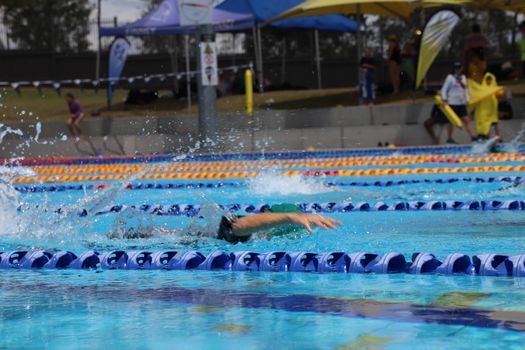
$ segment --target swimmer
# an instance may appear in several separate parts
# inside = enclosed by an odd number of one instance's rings
[[[295,227],[305,228],[309,233],[313,233],[313,229],[316,227],[323,229],[336,229],[341,223],[340,221],[322,216],[317,214],[311,214],[296,212],[285,212],[281,213],[269,212],[245,216],[238,216],[234,214],[229,214],[222,216],[219,226],[213,238],[221,239],[233,244],[247,241],[256,233],[280,228],[288,224],[295,226],[289,230],[285,229],[279,231],[285,234],[291,232]],[[146,232],[143,230],[130,228],[120,236],[114,232],[110,232],[107,237],[111,238],[138,239],[151,238],[157,236],[150,231]]]
[[[217,234],[217,238],[222,239],[234,244],[240,242],[246,242],[255,233],[262,230],[268,230],[286,224],[291,224],[304,227],[309,233],[313,233],[313,228],[318,227],[325,229],[336,229],[342,222],[316,214],[294,213],[262,213],[249,216],[238,216],[231,214],[223,216]]]

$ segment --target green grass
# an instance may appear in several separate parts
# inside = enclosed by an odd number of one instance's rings
[[[4,89],[0,94],[0,107],[1,121],[64,120],[68,117],[68,109],[64,97],[58,96],[52,88],[43,88],[41,97],[35,89],[25,87],[18,96],[13,89]],[[303,90],[268,92],[254,95],[254,110],[302,109],[340,107],[356,105],[358,97],[356,88],[341,88],[339,89]],[[99,111],[102,116],[120,117],[125,116],[168,116],[176,114],[184,115],[189,114],[186,101],[163,97],[151,104],[130,106],[123,103],[127,94],[125,90],[116,90],[114,97],[114,106],[109,110],[106,106],[106,90],[100,90],[97,95],[93,90],[63,89],[62,95],[71,91],[80,101],[89,116],[93,111]],[[431,101],[432,97],[419,92],[407,92],[394,96],[385,96],[378,99],[375,104],[396,103],[409,103],[425,101]],[[235,96],[228,96],[218,99],[218,112],[244,112],[245,99],[243,95]],[[525,94],[525,82],[515,83],[507,86],[515,96]],[[191,114],[197,114],[196,100],[193,102]],[[161,91],[160,95],[167,95],[168,91]]]

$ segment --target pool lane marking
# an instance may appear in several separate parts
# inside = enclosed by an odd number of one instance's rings
[[[481,328],[496,328],[522,332],[525,332],[525,312],[489,310],[470,308],[453,308],[395,302],[386,302],[362,299],[347,299],[310,295],[276,295],[267,293],[243,292],[203,289],[190,289],[178,287],[171,287],[150,290],[138,294],[143,297],[150,295],[164,300],[195,304],[216,305],[232,308],[256,308],[280,310],[292,312],[306,312],[319,313],[352,318],[366,318],[380,320],[413,323],[420,323],[465,326]]]
[[[234,308],[269,309],[293,312],[309,312],[351,318],[357,318],[408,323],[436,324],[450,326],[462,326],[489,329],[502,329],[519,332],[525,332],[525,312],[482,309],[465,307],[457,308],[398,302],[389,302],[366,299],[344,298],[299,294],[274,294],[262,292],[235,291],[198,288],[170,287],[151,289],[119,290],[106,290],[101,286],[94,285],[88,286],[74,286],[52,285],[40,283],[36,285],[18,285],[8,282],[0,282],[0,289],[15,289],[25,292],[30,291],[41,293],[46,290],[55,295],[60,291],[68,294],[88,294],[96,297],[100,302],[105,296],[120,301],[127,299],[134,300],[143,300],[149,298],[195,305],[204,305]]]

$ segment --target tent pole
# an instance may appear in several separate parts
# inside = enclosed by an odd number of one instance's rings
[[[356,4],[356,14],[357,26],[356,37],[357,59],[356,63],[357,71],[357,75],[358,87],[361,82],[360,76],[361,74],[360,64],[360,60],[362,55],[361,49],[362,51],[361,45],[362,41],[361,28],[362,23],[361,22],[361,9],[360,4]],[[362,102],[361,94],[359,92],[359,96],[358,103],[361,106]]]
[[[421,17],[420,19],[422,24],[421,29],[423,31],[424,31],[426,24],[426,13],[424,7],[421,11]],[[423,90],[426,91],[428,86],[427,75],[426,73],[425,76],[423,80]],[[421,49],[421,39],[420,42],[419,49]],[[419,51],[417,57],[419,61]],[[416,73],[417,71],[417,65],[416,67]],[[417,78],[417,72],[416,74],[416,80]]]
[[[189,39],[189,35],[186,34],[184,37],[185,46],[186,76],[186,80],[187,100],[188,112],[191,113],[192,102],[191,91],[191,87],[190,66],[190,58]]]
[[[263,83],[264,76],[263,67],[262,46],[262,42],[261,29],[259,25],[257,25],[257,40],[259,44],[258,46],[259,60],[258,78],[259,82],[259,91],[260,93],[264,92],[264,81]]]
[[[281,44],[281,51],[282,49],[281,56],[282,60],[281,61],[281,82],[283,85],[286,81],[286,44],[287,46],[286,37],[286,33]]]
[[[253,42],[254,46],[255,67],[255,76],[256,80],[258,80],[259,74],[259,60],[258,55],[259,57],[258,42],[256,26],[255,25],[252,29]]]
[[[97,36],[98,42],[96,60],[96,68],[95,77],[96,81],[99,81],[100,77],[100,72],[101,52],[101,40],[100,36],[101,18],[101,0],[98,0],[97,5],[97,32],[98,38]]]
[[[315,46],[316,56],[316,61],[317,79],[317,83],[318,89],[322,89],[321,62],[320,52],[319,37],[319,32],[316,28],[314,31]]]
[[[169,39],[169,51],[171,66],[172,73],[174,73],[173,82],[174,95],[178,95],[179,91],[179,88],[177,76],[179,72],[178,57],[178,45],[177,41],[178,41],[176,36],[170,36]]]

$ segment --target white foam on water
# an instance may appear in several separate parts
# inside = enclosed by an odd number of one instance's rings
[[[307,195],[320,194],[334,192],[335,188],[326,186],[319,178],[308,177],[304,177],[300,175],[288,176],[279,174],[274,170],[262,173],[254,178],[249,180],[249,191],[256,195],[283,195],[302,194]]]

